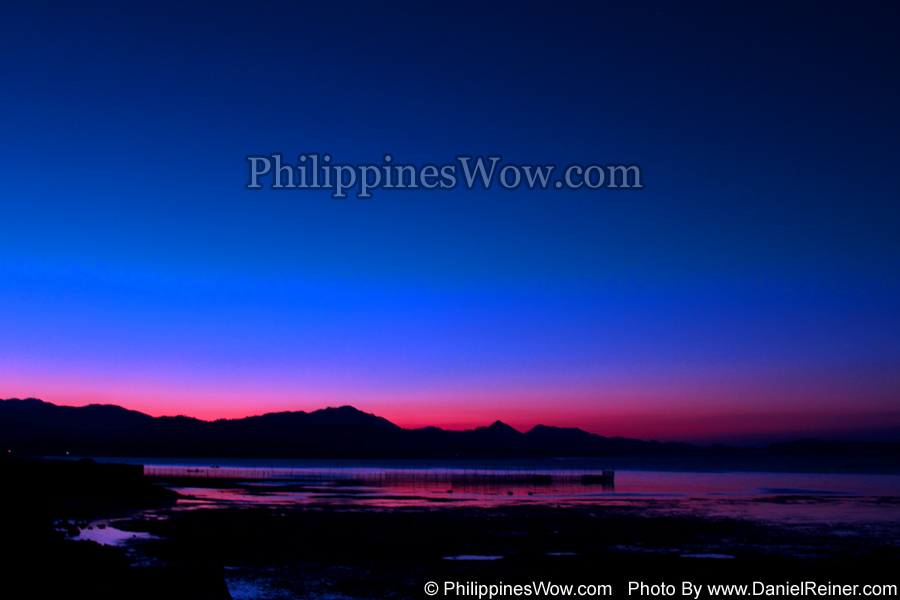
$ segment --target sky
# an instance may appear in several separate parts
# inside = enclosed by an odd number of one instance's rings
[[[36,397],[59,404],[113,403],[154,415],[181,414],[212,419],[349,404],[407,427],[470,428],[501,420],[523,430],[540,423],[643,439],[757,444],[803,438],[900,440],[900,81],[900,9],[892,3],[563,2],[559,3],[295,3],[37,2],[8,6],[0,29],[0,397]],[[249,190],[249,156],[276,153],[297,165],[299,153],[330,153],[338,164],[381,164],[385,153],[408,165],[453,163],[459,155],[502,155],[502,164],[638,164],[644,190],[529,189],[375,190],[371,199],[334,199],[324,190],[264,190]]]

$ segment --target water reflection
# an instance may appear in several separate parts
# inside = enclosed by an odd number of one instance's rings
[[[73,540],[89,540],[103,545],[120,546],[132,541],[158,539],[148,533],[142,532],[138,532],[124,531],[111,526],[105,521],[95,521],[80,528],[78,534],[72,537]]]
[[[608,506],[640,507],[657,514],[686,514],[705,517],[727,517],[788,523],[863,522],[900,522],[900,474],[879,474],[723,472],[622,471],[615,473],[566,469],[555,470],[422,468],[418,469],[380,468],[373,466],[294,469],[203,468],[168,465],[157,467],[150,465],[144,471],[187,496],[179,502],[178,510],[245,504],[295,506],[299,505],[392,507],[458,505],[487,506],[510,504],[563,505],[593,503]]]
[[[579,475],[561,474],[536,478],[530,476],[430,473],[382,473],[375,477],[336,478],[332,480],[230,481],[220,479],[212,480],[180,481],[179,492],[190,497],[180,503],[186,506],[213,503],[243,503],[283,505],[310,504],[352,504],[386,507],[450,503],[491,504],[502,502],[536,502],[543,503],[568,498],[589,497],[616,492],[613,481],[585,480]]]

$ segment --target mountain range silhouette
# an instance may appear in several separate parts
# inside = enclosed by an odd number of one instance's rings
[[[381,417],[346,406],[307,412],[281,412],[243,418],[208,421],[183,416],[155,417],[114,405],[62,406],[32,398],[0,400],[0,444],[10,453],[25,455],[74,456],[285,458],[453,458],[723,456],[865,454],[900,455],[899,442],[845,442],[810,440],[772,444],[760,449],[719,445],[705,447],[682,443],[647,441],[617,437],[610,438],[577,429],[538,425],[524,433],[502,422],[466,431],[445,430],[435,427],[407,430]]]

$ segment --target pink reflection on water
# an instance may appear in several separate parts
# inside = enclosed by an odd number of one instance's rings
[[[97,521],[80,530],[78,535],[72,538],[74,540],[89,540],[103,545],[120,546],[132,541],[141,540],[158,539],[148,533],[124,531],[111,526],[106,521]]]
[[[900,523],[900,475],[867,475],[747,472],[705,473],[657,471],[617,471],[614,483],[585,483],[580,472],[563,470],[549,473],[439,469],[404,470],[369,468],[336,472],[324,470],[293,474],[293,478],[278,479],[267,469],[266,479],[238,482],[215,478],[175,488],[190,498],[179,501],[178,509],[204,508],[237,504],[299,506],[308,505],[378,507],[492,506],[508,504],[562,505],[591,503],[604,506],[641,508],[656,514],[678,514],[717,518],[735,518],[792,523],[850,523],[883,522]]]

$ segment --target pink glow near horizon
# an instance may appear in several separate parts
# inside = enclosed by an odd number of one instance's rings
[[[733,366],[714,363],[617,368],[534,370],[499,368],[488,371],[431,371],[344,362],[287,368],[282,365],[189,363],[186,359],[127,360],[117,356],[101,360],[72,354],[65,361],[38,354],[0,357],[0,397],[34,397],[61,405],[114,404],[155,416],[184,415],[208,420],[243,417],[281,411],[312,411],[331,406],[350,405],[408,428],[434,426],[450,429],[469,429],[501,420],[523,431],[539,424],[579,428],[602,435],[666,441],[725,441],[743,439],[779,439],[839,435],[893,428],[900,431],[899,373],[890,369],[860,373],[848,370],[788,367],[778,364]]]
[[[692,390],[685,385],[619,384],[583,389],[484,390],[463,388],[439,392],[429,388],[378,391],[316,385],[290,387],[281,382],[243,381],[241,385],[220,384],[216,386],[147,379],[118,380],[84,375],[77,379],[42,381],[34,377],[7,377],[3,397],[34,397],[61,405],[114,404],[156,416],[184,415],[209,420],[244,417],[279,411],[311,411],[332,406],[350,405],[406,428],[433,426],[449,429],[471,429],[500,420],[524,432],[537,424],[578,428],[602,435],[666,441],[707,442],[760,439],[793,439],[871,431],[900,424],[900,413],[889,382],[871,382],[866,410],[854,410],[856,386],[844,388],[825,381],[815,385],[767,384],[727,386],[708,381]]]

